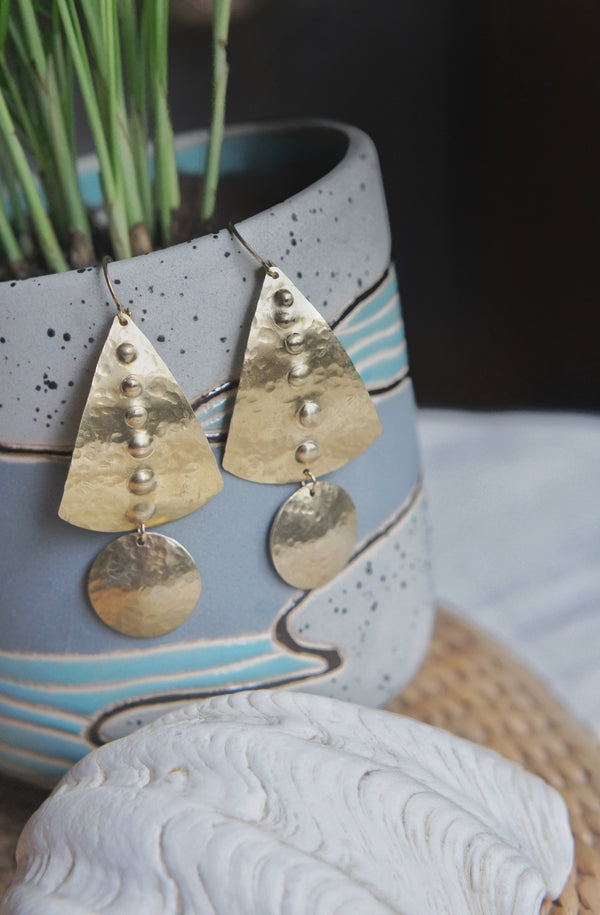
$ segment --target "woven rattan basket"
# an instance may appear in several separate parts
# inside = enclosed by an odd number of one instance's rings
[[[432,646],[427,660],[419,676],[390,706],[393,711],[420,719],[492,748],[543,777],[563,794],[569,808],[576,845],[576,862],[571,878],[559,901],[543,908],[544,915],[600,914],[600,742],[556,701],[540,681],[512,658],[502,647],[445,610],[440,610]],[[14,872],[14,853],[18,836],[26,820],[46,796],[46,792],[0,778],[0,899]]]

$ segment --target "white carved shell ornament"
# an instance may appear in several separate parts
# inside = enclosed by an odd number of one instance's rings
[[[131,735],[101,747],[76,764],[25,827],[18,847],[18,875],[1,908],[3,915],[283,915],[377,915],[391,912],[409,915],[538,915],[545,896],[557,897],[572,867],[573,845],[565,803],[555,790],[499,755],[424,724],[389,713],[308,694],[263,690],[216,697],[182,707]]]

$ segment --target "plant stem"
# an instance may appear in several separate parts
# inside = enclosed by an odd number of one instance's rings
[[[26,139],[33,157],[39,165],[49,153],[49,148],[43,146],[40,131],[36,129],[27,106],[22,98],[22,94],[12,73],[7,64],[3,53],[0,57],[0,82],[6,97],[12,103],[12,115],[19,129]]]
[[[126,110],[117,0],[104,0],[99,8],[96,0],[80,0],[91,41],[91,50],[101,102],[100,109],[109,148],[116,191],[123,201],[133,254],[144,253],[152,249],[150,238],[144,223],[144,210],[138,184],[138,176],[131,145],[129,121]]]
[[[215,210],[223,137],[227,87],[229,68],[227,57],[227,49],[231,4],[231,0],[214,0],[213,27],[213,79],[212,112],[208,152],[201,208],[201,218],[206,221],[212,218]]]
[[[21,17],[21,23],[24,37],[28,50],[30,58],[30,63],[37,72],[39,79],[44,80],[46,69],[46,58],[33,5],[31,0],[19,0],[18,6]]]
[[[68,215],[68,229],[71,237],[72,263],[75,268],[80,268],[94,264],[96,260],[91,235],[91,230],[85,206],[81,195],[75,161],[72,152],[69,134],[63,118],[59,92],[54,63],[50,60],[47,70],[46,81],[47,103],[52,145],[60,184],[62,203]]]
[[[95,262],[90,225],[81,194],[73,151],[73,103],[72,92],[65,104],[64,93],[69,91],[68,80],[61,89],[57,74],[62,38],[57,17],[53,14],[48,55],[44,47],[44,39],[32,0],[20,0],[17,6],[18,14],[14,12],[10,30],[14,47],[20,66],[18,84],[28,91],[32,104],[31,123],[25,133],[35,149],[40,134],[45,138],[47,148],[42,156],[38,153],[37,159],[40,169],[40,176],[48,198],[54,223],[61,231],[65,244],[69,242],[73,266],[79,268]],[[20,92],[13,80],[13,91]]]
[[[104,0],[101,8],[102,14],[104,62],[101,58],[97,62],[104,75],[107,91],[107,111],[106,128],[109,135],[113,170],[119,191],[123,198],[127,217],[128,230],[143,221],[143,210],[137,190],[137,180],[128,136],[122,77],[122,69],[116,4],[115,0]]]
[[[24,256],[6,213],[4,201],[0,194],[0,243],[3,248],[10,267],[14,275],[20,277],[24,275],[25,267],[25,263]]]
[[[0,134],[4,141],[20,183],[33,220],[34,226],[42,252],[49,267],[55,272],[62,272],[68,270],[68,266],[64,258],[53,228],[40,197],[31,172],[25,153],[17,137],[13,122],[2,91],[0,91]]]
[[[154,112],[155,132],[156,192],[162,237],[165,244],[170,243],[172,212],[180,205],[180,194],[173,142],[173,133],[168,111],[167,96],[168,19],[168,0],[145,0],[142,15],[146,20],[142,25],[143,32],[148,35],[149,61]]]
[[[55,67],[62,118],[71,152],[71,158],[74,163],[77,157],[75,138],[74,98],[74,78],[72,61],[65,48],[64,37],[60,25],[60,19],[57,7],[53,3],[52,12],[52,35],[51,54]]]
[[[9,198],[12,224],[16,230],[19,246],[25,257],[31,257],[35,249],[28,222],[27,215],[24,209],[19,189],[19,183],[10,159],[3,145],[0,149],[0,175],[1,183],[7,191]]]
[[[9,260],[26,243],[31,222],[46,260],[53,270],[66,270],[66,262],[57,244],[70,245],[71,258],[78,267],[94,260],[88,214],[83,201],[77,172],[73,106],[75,79],[79,85],[98,160],[103,196],[114,257],[123,258],[152,249],[151,235],[158,212],[163,243],[170,242],[173,213],[181,204],[172,130],[167,101],[168,0],[4,0],[0,0],[0,142],[0,174],[10,192],[0,202],[0,243],[5,237]],[[215,0],[221,41],[225,41],[231,0]],[[148,124],[152,119],[156,178],[153,193],[148,152]],[[35,160],[37,175],[28,166],[27,156]],[[218,135],[218,116],[213,123],[213,134]]]
[[[86,46],[73,0],[56,0],[70,50],[93,137],[97,156],[99,161],[101,178],[109,223],[109,230],[116,258],[125,258],[131,255],[127,217],[124,202],[116,182],[109,148],[103,125],[90,67],[86,54]]]
[[[145,42],[140,39],[136,16],[136,0],[120,0],[118,9],[121,32],[121,43],[125,73],[129,92],[129,136],[144,216],[144,222],[150,235],[154,235],[155,221],[148,158],[148,129],[146,111],[147,98],[146,81],[147,58]]]
[[[50,125],[42,88],[46,70],[45,59],[40,49],[41,39],[37,31],[37,22],[34,15],[27,15],[27,7],[18,3],[12,13],[8,23],[8,32],[12,52],[10,69],[3,55],[2,64],[2,81],[7,103],[10,107],[11,115],[37,166],[38,175],[47,198],[47,206],[55,230],[61,239],[66,240],[68,233],[68,221],[66,212],[61,200],[60,181],[52,146]]]
[[[0,0],[0,53],[4,53],[4,46],[7,38],[10,12],[10,0]]]

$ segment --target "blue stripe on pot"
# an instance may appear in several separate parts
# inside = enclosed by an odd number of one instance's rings
[[[241,640],[213,640],[163,648],[154,648],[143,651],[120,652],[107,656],[49,656],[33,655],[27,656],[6,652],[0,652],[0,678],[18,681],[36,681],[55,686],[68,685],[79,680],[92,684],[112,683],[116,680],[125,683],[150,675],[171,674],[176,654],[176,669],[182,672],[205,667],[218,668],[266,655],[274,649],[270,636],[249,636]]]
[[[4,773],[11,774],[18,778],[26,778],[31,781],[50,786],[68,771],[72,764],[72,760],[54,757],[47,754],[40,754],[28,752],[21,748],[16,748],[0,742],[0,764]]]
[[[376,387],[380,390],[386,390],[397,383],[396,379],[399,369],[407,369],[407,357],[405,344],[399,344],[384,351],[364,357],[361,368],[361,376],[367,387],[372,388]],[[383,374],[396,377],[390,382],[380,381]]]
[[[83,737],[72,735],[57,729],[53,729],[37,724],[4,718],[0,718],[0,742],[41,755],[51,756],[75,762],[89,751],[89,744]]]
[[[241,688],[252,683],[265,683],[300,675],[318,674],[323,668],[322,662],[301,656],[285,654],[271,642],[271,654],[252,659],[248,662],[217,668],[202,668],[182,673],[178,669],[176,660],[171,656],[171,671],[163,676],[150,676],[93,685],[78,682],[57,686],[47,682],[35,683],[0,678],[0,694],[24,703],[40,703],[55,709],[83,715],[93,714],[98,708],[129,697],[153,694],[163,691],[212,690],[226,683],[228,687]]]
[[[352,310],[348,311],[335,327],[337,335],[351,357],[367,388],[372,391],[389,387],[399,382],[406,376],[408,369],[404,325],[396,275],[391,267],[381,286],[370,296],[360,301]]]
[[[419,567],[427,560],[423,544],[427,535],[421,490],[418,485],[404,504],[372,537],[358,545],[356,554],[346,570],[328,586],[306,595],[302,594],[274,615],[277,640],[268,632],[259,636],[151,649],[144,653],[122,652],[84,658],[79,655],[56,657],[3,653],[0,658],[0,763],[5,771],[35,780],[54,779],[91,748],[87,734],[94,720],[109,720],[102,728],[108,737],[126,715],[136,726],[136,708],[144,710],[139,719],[164,712],[169,703],[204,694],[272,684],[300,685],[305,690],[326,680],[325,691],[343,695],[345,677],[360,676],[360,664],[367,663],[370,650],[380,659],[381,653],[376,642],[369,649],[369,622],[375,619],[384,593],[372,597],[371,582],[385,582],[385,599],[405,608],[397,617],[398,632],[387,632],[384,637],[393,637],[401,653],[413,637],[427,644],[434,612],[421,612],[433,604]],[[333,626],[342,640],[360,638],[364,658],[354,664],[346,659],[342,667],[328,667],[311,640],[311,629],[319,644],[323,641],[314,621]],[[381,701],[395,692],[394,672],[382,668],[377,698]],[[362,597],[345,611],[343,594],[358,591]],[[406,624],[410,629],[410,639],[403,635]],[[128,677],[115,680],[125,671]]]
[[[4,696],[0,698],[0,717],[12,720],[41,725],[78,735],[84,732],[88,723],[86,716],[66,713],[51,708],[47,708],[40,704],[35,705],[13,701]]]

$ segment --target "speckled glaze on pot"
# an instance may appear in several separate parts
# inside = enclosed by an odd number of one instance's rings
[[[3,497],[3,549],[0,556],[2,623],[0,630],[0,770],[34,781],[50,784],[93,745],[120,736],[176,704],[196,697],[258,686],[289,686],[375,705],[383,703],[415,674],[427,649],[433,621],[433,602],[413,398],[396,281],[390,259],[390,237],[377,156],[371,140],[359,130],[327,121],[230,129],[225,148],[225,170],[240,173],[309,166],[311,181],[304,189],[238,225],[245,237],[265,256],[279,264],[336,331],[371,394],[384,430],[380,439],[355,461],[326,477],[351,493],[359,518],[358,542],[348,567],[328,585],[304,594],[279,579],[268,556],[267,537],[275,512],[296,486],[249,483],[224,472],[224,489],[215,499],[189,516],[155,529],[182,542],[192,554],[202,574],[202,594],[197,608],[180,628],[162,637],[139,641],[109,629],[95,616],[86,596],[86,576],[95,557],[114,535],[79,530],[60,520],[57,514],[75,436],[96,363],[115,311],[99,269],[0,284],[0,352],[2,379],[0,418],[0,475]],[[112,266],[110,271],[120,296],[174,375],[213,446],[219,465],[250,323],[263,272],[227,230]],[[180,168],[202,171],[206,136],[194,133],[178,140]],[[90,205],[99,203],[94,163],[82,163],[82,184]]]

